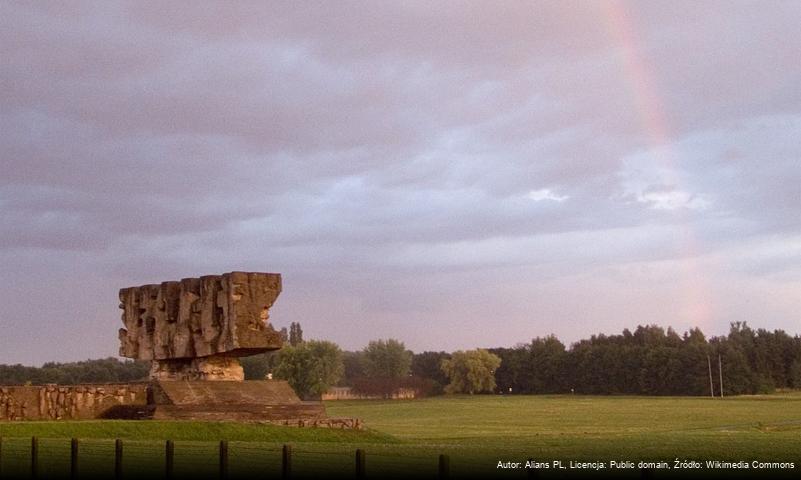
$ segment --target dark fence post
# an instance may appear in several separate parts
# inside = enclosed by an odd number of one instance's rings
[[[174,442],[171,440],[166,440],[165,449],[165,474],[167,479],[173,479],[174,463]]]
[[[32,478],[38,478],[38,450],[39,452],[38,443],[38,438],[34,436],[31,439],[31,474]]]
[[[444,454],[439,454],[438,471],[438,477],[441,479],[448,479],[450,474],[450,461],[449,456]]]
[[[70,477],[73,479],[77,478],[78,466],[78,454],[79,442],[77,438],[72,438],[70,445]]]
[[[228,479],[228,462],[229,458],[228,445],[228,440],[221,440],[219,447],[219,473],[221,479]]]
[[[528,478],[533,479],[538,479],[539,477],[539,471],[538,469],[533,467],[534,461],[533,457],[528,459],[529,464],[528,473]]]
[[[282,450],[282,478],[287,479],[291,477],[291,457],[292,453],[291,446],[284,444]]]
[[[365,478],[365,466],[366,468],[365,453],[363,449],[357,449],[355,458],[356,462],[355,471],[357,478]]]
[[[114,466],[115,478],[119,480],[122,478],[123,474],[122,462],[123,458],[123,443],[121,439],[115,439],[115,455]]]

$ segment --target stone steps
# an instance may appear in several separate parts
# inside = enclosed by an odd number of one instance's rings
[[[253,404],[205,405],[156,405],[151,418],[158,420],[226,420],[249,421],[263,421],[293,419],[313,420],[326,418],[326,414],[322,403],[307,403],[290,405],[284,404],[275,405]]]
[[[286,381],[272,380],[257,381],[157,381],[153,383],[153,403],[157,405],[217,405],[250,404],[259,405],[300,404],[301,401]]]

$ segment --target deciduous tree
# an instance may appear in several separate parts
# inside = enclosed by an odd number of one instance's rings
[[[442,361],[441,367],[451,381],[446,388],[446,393],[469,393],[492,392],[495,388],[495,372],[501,364],[501,358],[484,349],[454,352],[450,358]]]
[[[367,377],[391,379],[399,379],[408,376],[410,369],[412,358],[412,352],[408,351],[403,343],[394,339],[382,340],[370,341],[363,351],[363,360],[364,372]]]
[[[297,346],[303,343],[303,332],[300,324],[296,322],[292,322],[290,325],[289,338],[289,342],[291,346]]]
[[[292,387],[301,398],[318,398],[341,378],[344,370],[342,358],[342,351],[334,342],[310,340],[295,346],[285,346],[279,353],[277,366],[275,370],[275,378],[287,380]]]

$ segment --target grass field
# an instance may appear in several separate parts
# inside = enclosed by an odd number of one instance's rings
[[[111,473],[114,437],[125,439],[124,467],[127,472],[157,476],[163,472],[164,439],[175,439],[176,473],[216,471],[217,439],[230,440],[232,474],[276,476],[280,469],[280,447],[287,442],[293,446],[293,471],[299,474],[319,472],[346,474],[353,472],[355,448],[363,448],[367,453],[368,473],[389,472],[435,476],[440,452],[450,456],[453,476],[485,472],[523,479],[526,471],[496,471],[497,461],[552,460],[578,461],[643,460],[672,460],[787,461],[798,464],[801,459],[801,394],[732,397],[727,399],[651,397],[517,396],[471,396],[439,397],[407,401],[334,401],[326,404],[330,416],[361,417],[369,428],[362,432],[226,423],[131,421],[33,422],[0,424],[0,436],[4,437],[0,472],[23,472],[28,468],[30,436],[40,436],[42,471],[65,472],[69,449],[67,437],[81,437],[81,469]],[[636,477],[640,471],[622,471]],[[555,473],[543,470],[543,477]]]

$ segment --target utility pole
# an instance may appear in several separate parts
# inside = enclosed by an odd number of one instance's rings
[[[711,364],[711,360],[708,354],[707,356],[709,373],[710,389],[710,393],[712,398],[714,398],[714,393],[712,375]]]
[[[718,355],[719,365],[719,369],[720,389],[720,396],[722,399],[724,395],[723,392],[723,382],[722,367],[722,363],[720,354]]]

